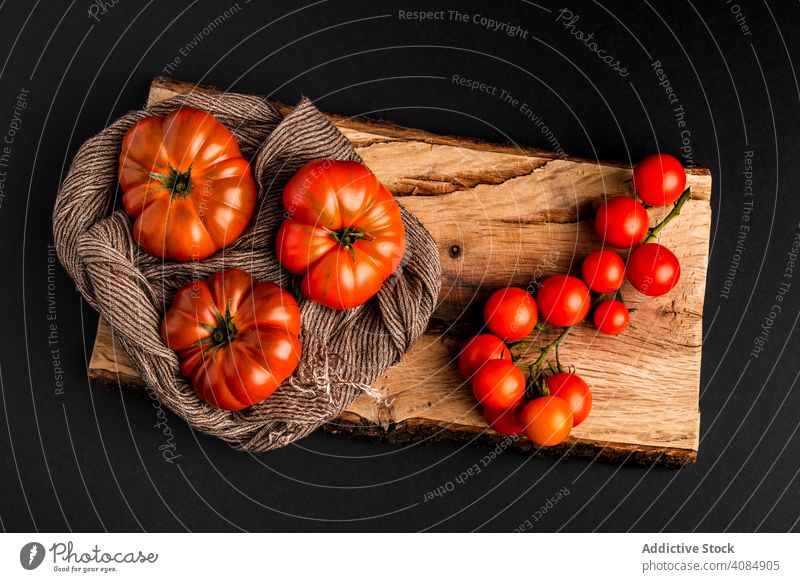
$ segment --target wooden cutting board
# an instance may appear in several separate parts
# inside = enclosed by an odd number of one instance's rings
[[[583,257],[600,244],[591,227],[594,212],[603,197],[630,193],[631,168],[627,164],[582,160],[533,149],[433,134],[372,119],[329,115],[381,181],[426,225],[439,245],[443,274],[441,300],[427,333],[405,357],[374,384],[386,398],[381,405],[363,396],[323,429],[332,434],[400,444],[450,442],[506,446],[539,453],[678,467],[695,462],[699,443],[699,394],[702,336],[702,318],[711,216],[711,175],[705,168],[687,170],[692,194],[680,217],[668,225],[659,238],[681,259],[682,277],[675,291],[658,298],[643,298],[626,283],[621,292],[634,308],[631,328],[618,338],[599,336],[590,324],[577,327],[561,348],[561,362],[573,364],[592,388],[595,405],[589,418],[560,446],[539,450],[523,437],[513,441],[487,428],[470,389],[458,375],[454,360],[463,341],[478,329],[482,302],[495,289],[510,285],[526,287],[537,277],[568,271],[575,273]],[[109,325],[101,318],[88,373],[93,385],[143,392],[144,383],[115,342]],[[217,90],[157,78],[151,83],[149,105],[187,91],[213,92]],[[543,346],[553,335],[537,334],[530,341]],[[667,210],[649,209],[652,221],[660,220]],[[276,104],[285,113],[292,108]]]

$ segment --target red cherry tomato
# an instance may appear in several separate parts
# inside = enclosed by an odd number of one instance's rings
[[[523,398],[518,403],[507,409],[496,409],[485,407],[483,409],[484,418],[489,426],[495,431],[505,435],[515,435],[519,434],[523,431],[523,427],[519,419],[519,415],[526,402]]]
[[[516,287],[511,287],[498,290],[491,295],[485,306],[483,315],[488,328],[494,334],[509,341],[519,340],[527,336],[533,331],[538,319],[537,306],[532,296],[524,289]]]
[[[496,359],[485,363],[473,376],[472,385],[474,395],[485,407],[497,409],[507,409],[514,405],[524,396],[526,383],[523,373],[515,364],[508,360]]]
[[[560,373],[546,378],[545,383],[551,395],[562,399],[567,402],[572,412],[573,418],[573,422],[572,426],[577,426],[585,420],[591,410],[592,404],[592,396],[591,391],[585,381],[576,374],[568,373]]]
[[[530,401],[520,413],[520,421],[529,440],[539,446],[554,446],[564,441],[569,435],[573,425],[573,414],[569,404],[561,398],[554,396],[544,396]]]
[[[602,203],[597,212],[594,225],[596,234],[609,246],[617,248],[630,248],[639,244],[643,241],[647,234],[649,226],[649,217],[646,210],[638,201],[626,196],[622,196],[609,199]]]
[[[675,202],[681,195],[685,189],[686,183],[686,175],[682,164],[673,156],[666,154],[652,154],[639,162],[634,169],[633,180],[634,189],[639,198],[651,206],[663,206]]]
[[[578,278],[566,275],[554,275],[544,280],[537,292],[536,299],[543,319],[549,324],[556,327],[566,327],[574,325],[582,321],[588,313],[590,306],[590,296],[589,291],[585,284]]]
[[[602,333],[610,335],[617,335],[623,332],[628,326],[630,322],[630,314],[627,307],[621,302],[616,300],[602,301],[595,310],[593,318],[594,323],[598,330]]]
[[[464,379],[469,380],[478,369],[490,360],[497,359],[511,360],[511,354],[505,343],[499,338],[490,334],[481,334],[468,341],[464,346],[458,357],[458,364],[459,370]]]
[[[628,278],[631,283],[640,293],[650,296],[657,296],[665,294],[674,288],[680,277],[680,265],[676,256],[667,248],[659,244],[649,243],[634,249],[629,256],[627,272]]]
[[[583,279],[591,290],[600,293],[610,293],[619,289],[624,281],[625,267],[623,259],[615,252],[608,250],[598,250],[589,254],[583,261],[581,273]]]

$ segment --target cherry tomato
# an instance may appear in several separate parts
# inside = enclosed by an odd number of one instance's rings
[[[625,267],[623,259],[615,252],[608,250],[598,250],[589,254],[583,261],[581,273],[583,279],[591,290],[600,293],[610,293],[619,289],[624,281]]]
[[[585,420],[591,410],[592,404],[592,396],[591,391],[585,381],[576,374],[564,372],[546,378],[545,383],[551,395],[562,399],[567,402],[572,412],[573,418],[572,426],[577,426]]]
[[[647,234],[649,226],[649,217],[643,205],[631,197],[621,196],[609,199],[602,203],[597,212],[594,225],[596,234],[609,246],[617,248],[630,248],[639,244],[643,241]]]
[[[630,322],[630,315],[628,309],[622,302],[616,300],[602,301],[596,308],[593,317],[594,324],[601,333],[611,335],[618,335],[625,331]]]
[[[631,283],[640,293],[650,296],[657,296],[665,294],[674,288],[680,277],[680,265],[676,256],[667,248],[659,244],[649,243],[634,249],[629,256],[627,272],[628,278]]]
[[[490,334],[481,334],[468,341],[464,346],[458,357],[458,364],[459,370],[464,379],[469,380],[480,367],[490,360],[497,359],[511,360],[511,354],[505,343],[499,338]]]
[[[519,434],[523,431],[523,427],[519,419],[519,415],[526,402],[523,398],[518,403],[507,409],[496,409],[485,407],[483,409],[484,418],[489,426],[494,430],[505,435],[514,435]]]
[[[554,275],[544,280],[537,292],[536,299],[543,319],[549,324],[556,327],[566,327],[574,325],[582,321],[586,316],[590,308],[590,296],[589,291],[585,284],[578,278],[566,275]]]
[[[533,331],[538,319],[537,306],[532,296],[524,289],[516,287],[511,287],[498,290],[491,295],[484,308],[484,319],[489,330],[496,335],[509,341],[519,340],[527,336]]]
[[[544,396],[531,401],[525,406],[520,414],[520,421],[529,440],[539,446],[553,446],[562,442],[569,436],[573,423],[573,414],[569,404],[561,398],[554,396]]]
[[[633,180],[634,189],[639,198],[651,206],[663,206],[675,202],[681,195],[685,189],[686,181],[685,171],[681,163],[673,156],[666,154],[652,154],[639,162],[634,169]]]
[[[526,384],[522,371],[512,361],[501,359],[494,359],[485,364],[473,375],[472,386],[474,395],[485,407],[497,409],[508,409],[524,397]]]

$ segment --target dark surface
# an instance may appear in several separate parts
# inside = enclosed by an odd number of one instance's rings
[[[239,9],[207,35],[201,31],[234,3],[122,2],[97,16],[98,23],[86,11],[93,5],[77,2],[0,2],[0,140],[14,118],[16,94],[29,90],[19,130],[15,133],[7,167],[0,167],[3,308],[1,311],[2,415],[0,415],[0,517],[4,530],[513,530],[529,519],[533,530],[797,531],[800,514],[799,395],[800,345],[796,328],[800,303],[800,266],[786,278],[789,253],[800,227],[800,92],[792,59],[798,57],[800,8],[743,1],[738,4],[752,34],[744,35],[729,4],[574,4],[569,7],[580,17],[574,28],[594,33],[600,47],[621,60],[631,74],[623,79],[556,22],[557,4],[551,12],[525,2],[439,5],[377,2],[300,5],[239,2]],[[82,302],[64,271],[56,264],[48,296],[48,245],[51,244],[51,207],[68,162],[82,141],[128,109],[142,107],[151,77],[158,75],[198,33],[202,38],[171,73],[172,77],[244,91],[265,93],[290,104],[305,94],[326,111],[380,116],[404,125],[552,149],[555,146],[517,108],[450,82],[454,73],[507,89],[543,118],[565,151],[590,158],[635,160],[656,149],[680,154],[683,137],[665,93],[650,65],[659,58],[685,111],[692,163],[712,168],[714,224],[705,311],[701,444],[697,465],[680,471],[539,458],[507,450],[484,467],[480,462],[490,451],[478,446],[394,447],[317,435],[272,454],[236,454],[221,443],[190,431],[176,416],[159,412],[150,399],[90,389],[85,372],[97,315]],[[449,9],[481,14],[528,29],[527,39],[492,32],[472,22],[411,22],[398,19],[398,10]],[[783,281],[790,283],[758,358],[749,355]],[[745,150],[753,150],[753,203],[749,221],[743,223]],[[742,223],[749,227],[728,298],[722,295]],[[171,464],[161,455],[171,433],[177,456]],[[64,384],[58,394],[52,349],[56,348]],[[481,470],[466,479],[456,479],[476,463]]]

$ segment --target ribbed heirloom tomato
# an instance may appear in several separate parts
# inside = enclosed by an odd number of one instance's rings
[[[303,277],[301,287],[303,294],[310,299],[334,309],[347,309],[363,304],[378,292],[383,284],[399,266],[406,250],[406,237],[400,209],[389,191],[380,183],[372,172],[360,163],[350,161],[318,160],[304,165],[285,185],[282,201],[289,216],[282,224],[277,235],[277,256],[287,270]]]
[[[131,127],[124,137],[119,162],[119,182],[124,193],[122,200],[127,214],[134,219],[133,237],[145,251],[156,257],[180,261],[204,259],[234,242],[248,225],[255,209],[256,188],[248,161],[242,157],[237,141],[231,132],[206,112],[183,106],[165,116],[154,116],[143,119]]]
[[[298,337],[301,321],[298,305],[290,294],[271,282],[259,282],[246,272],[236,269],[228,269],[203,280],[191,282],[179,290],[162,323],[161,334],[166,346],[178,352],[181,374],[190,381],[198,395],[207,403],[229,410],[239,410],[258,403],[270,396],[295,369],[301,356],[301,347]]]

